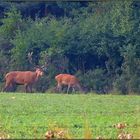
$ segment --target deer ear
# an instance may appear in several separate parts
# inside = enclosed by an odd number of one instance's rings
[[[37,64],[36,68],[40,68]]]
[[[34,67],[35,71],[36,69],[40,69],[40,68],[38,65]]]
[[[46,68],[43,64],[43,66],[41,66],[41,68],[45,73],[47,70],[47,66]]]
[[[46,67],[44,65],[40,67],[42,68],[40,69],[45,70]]]

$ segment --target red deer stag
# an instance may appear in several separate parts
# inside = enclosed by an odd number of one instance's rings
[[[10,88],[14,88],[12,87],[16,84],[20,84],[25,86],[25,91],[28,92],[32,92],[32,85],[37,81],[39,77],[43,75],[43,70],[40,68],[35,68],[37,69],[33,72],[34,71],[13,71],[6,74],[5,79],[6,81],[5,86],[3,91],[8,91],[9,89]]]
[[[38,78],[43,75],[44,67],[43,65],[41,68],[35,68],[37,69],[33,72],[34,71],[14,71],[7,73],[5,77],[6,83],[3,91],[7,91],[10,89],[8,88],[13,88],[14,86],[14,85],[18,84],[26,86],[25,87],[25,92],[32,92],[32,86],[36,81],[37,83]],[[32,61],[33,53],[34,52],[29,52],[27,55],[28,60],[31,65],[35,66]]]
[[[70,86],[74,91],[76,87],[77,88],[81,91],[83,91],[79,83],[79,81],[74,75],[66,74],[60,74],[56,76],[55,75],[55,79],[57,82],[57,88],[60,92],[62,90],[62,86],[65,85],[69,86],[67,88],[67,94],[69,92]]]

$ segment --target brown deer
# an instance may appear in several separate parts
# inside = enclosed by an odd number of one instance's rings
[[[67,89],[67,93],[68,93],[70,88],[72,88],[74,91],[76,87],[77,88],[82,92],[83,91],[79,83],[79,81],[74,75],[66,74],[60,74],[56,76],[55,75],[55,79],[57,82],[57,87],[56,88],[60,91],[58,92],[62,91],[62,87],[63,85],[67,85],[68,86]]]
[[[37,81],[39,77],[43,75],[43,70],[40,68],[35,68],[37,69],[33,72],[34,71],[14,71],[10,72],[5,75],[5,79],[6,81],[5,86],[3,91],[7,91],[10,89],[8,88],[13,88],[13,86],[17,84],[24,85],[25,87],[25,92],[32,92],[32,85]]]
[[[5,75],[5,79],[6,81],[5,86],[3,90],[3,91],[7,91],[10,89],[8,88],[13,88],[15,84],[24,85],[25,87],[25,92],[32,92],[32,85],[36,82],[37,82],[39,77],[43,75],[43,71],[44,67],[43,65],[40,69],[39,67],[34,71],[14,71],[10,72]],[[32,58],[33,52],[29,52],[27,55],[27,56],[29,63],[35,67],[35,66],[32,61]]]

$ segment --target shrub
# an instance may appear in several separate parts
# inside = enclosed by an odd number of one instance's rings
[[[107,86],[108,87],[107,75],[106,75],[104,70],[102,69],[98,69],[98,68],[94,70],[91,70],[87,71],[83,76],[82,72],[80,76],[80,73],[77,73],[78,76],[79,74],[79,78],[84,88],[86,88],[90,91],[94,91],[98,93],[106,93],[108,92],[107,88],[108,90]]]

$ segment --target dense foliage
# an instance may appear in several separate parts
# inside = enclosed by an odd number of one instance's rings
[[[36,85],[37,90],[40,91],[50,90],[56,85],[54,78],[57,73],[70,73],[76,75],[80,80],[83,87],[89,91],[93,91],[100,93],[119,92],[124,94],[133,93],[140,93],[140,41],[139,37],[140,31],[140,24],[139,20],[140,12],[140,2],[136,0],[113,1],[107,0],[100,0],[102,1],[84,2],[34,2],[0,2],[0,57],[1,55],[0,64],[0,76],[1,88],[3,85],[5,73],[11,70],[32,70],[34,65],[44,65],[48,68],[45,75],[39,82],[41,83]],[[30,63],[28,54],[33,52],[32,59],[32,63]]]

